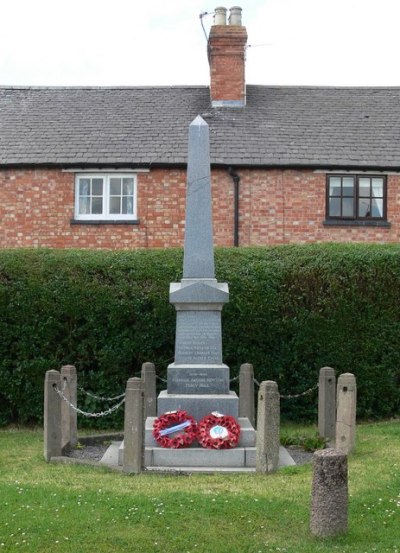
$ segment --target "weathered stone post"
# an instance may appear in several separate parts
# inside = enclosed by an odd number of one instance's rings
[[[54,388],[61,389],[61,376],[59,371],[51,370],[46,372],[44,388],[44,458],[48,463],[53,456],[61,456],[62,452],[61,414],[61,399]]]
[[[318,401],[318,427],[319,435],[328,440],[332,440],[335,438],[336,428],[336,379],[334,369],[330,367],[324,367],[320,369],[319,378]]]
[[[280,432],[280,397],[277,383],[273,381],[262,381],[260,387],[258,397],[257,432],[256,447],[256,471],[265,473],[277,470],[279,462]]]
[[[156,401],[156,375],[154,363],[146,362],[142,364],[141,377],[144,383],[145,403],[145,417],[153,417],[157,416]]]
[[[125,401],[124,441],[123,470],[124,472],[137,474],[141,472],[143,465],[144,449],[143,451],[144,441],[144,382],[139,378],[132,378],[128,379],[127,383]]]
[[[239,417],[244,417],[249,419],[250,423],[254,426],[255,420],[254,391],[254,375],[253,364],[241,364],[239,376]]]
[[[314,453],[314,459],[312,489],[310,530],[315,536],[322,537],[333,536],[347,531],[348,521],[348,487],[347,456],[341,451],[331,448],[329,449],[319,450]]]
[[[68,446],[73,447],[77,444],[77,412],[65,401],[61,401],[61,420],[62,442],[62,447]],[[65,365],[61,367],[61,384],[63,393],[66,398],[72,405],[77,406],[77,378],[76,367],[72,365]]]
[[[356,380],[354,375],[350,373],[344,373],[338,377],[337,394],[337,411],[336,434],[336,448],[349,455],[355,448],[356,432]]]

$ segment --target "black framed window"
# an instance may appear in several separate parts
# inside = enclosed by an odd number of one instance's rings
[[[382,221],[386,220],[386,200],[387,196],[386,187],[386,177],[381,175],[338,175],[327,175],[327,190],[326,213],[327,219],[348,220],[357,220],[366,221],[371,220]]]

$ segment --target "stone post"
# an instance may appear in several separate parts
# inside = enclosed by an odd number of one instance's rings
[[[314,458],[311,507],[311,515],[310,528],[313,535],[320,537],[325,537],[334,536],[347,531],[348,521],[348,489],[347,456],[341,451],[331,448],[329,449],[319,450],[314,453]]]
[[[264,473],[277,470],[279,462],[280,432],[280,397],[277,383],[273,381],[262,381],[260,387],[258,397],[257,432],[256,447],[256,471]]]
[[[61,402],[62,400],[54,388],[61,389],[61,376],[59,371],[51,370],[46,372],[44,388],[44,457],[47,463],[54,456],[62,456],[61,413]]]
[[[336,448],[349,455],[355,449],[356,431],[356,380],[354,375],[350,373],[344,373],[338,377],[337,392]]]
[[[68,446],[73,448],[77,443],[77,412],[69,406],[66,401],[61,401],[61,420],[62,442],[62,447]],[[72,405],[77,406],[77,375],[75,366],[71,365],[65,365],[61,367],[61,388],[64,395]]]
[[[328,440],[332,440],[335,438],[336,426],[336,379],[334,369],[330,367],[324,367],[320,369],[319,378],[318,401],[318,427],[319,435]]]
[[[155,367],[153,363],[147,362],[142,364],[141,377],[144,383],[145,403],[145,418],[149,417],[153,417],[157,416],[156,395],[156,376]]]
[[[254,391],[254,375],[253,364],[241,364],[239,376],[239,417],[248,418],[253,427],[254,426],[255,420]]]
[[[144,439],[144,382],[139,378],[132,378],[128,379],[127,383],[125,401],[124,441],[123,470],[124,472],[137,474],[141,472],[143,465],[144,449],[143,451]]]

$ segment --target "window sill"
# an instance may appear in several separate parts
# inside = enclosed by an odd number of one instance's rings
[[[94,219],[89,220],[83,219],[71,219],[70,222],[71,225],[128,225],[139,225],[140,221],[139,219],[131,220],[118,220]]]
[[[348,220],[342,219],[344,220],[334,219],[330,219],[323,221],[323,226],[333,226],[346,227],[350,226],[357,227],[377,227],[390,228],[392,223],[386,221],[370,220]]]

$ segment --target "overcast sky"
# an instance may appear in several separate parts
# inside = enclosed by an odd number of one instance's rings
[[[209,79],[205,37],[200,22],[200,12],[211,12],[218,6],[240,5],[243,10],[242,19],[249,35],[246,68],[246,81],[250,84],[285,85],[357,85],[400,86],[400,0],[243,0],[226,4],[218,0],[131,0],[0,0],[0,85],[89,85],[93,86],[184,85],[209,85]],[[207,35],[213,18],[208,14],[203,19]]]

